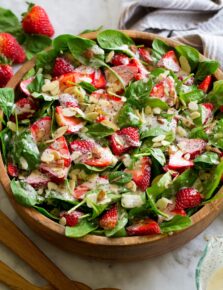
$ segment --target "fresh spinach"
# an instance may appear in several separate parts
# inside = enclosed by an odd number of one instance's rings
[[[39,52],[36,56],[36,68],[37,72],[41,67],[46,73],[51,73],[53,65],[54,62],[58,54],[58,52],[54,49],[50,49],[52,50],[43,51]]]
[[[131,181],[132,177],[132,175],[123,171],[113,171],[115,172],[111,172],[108,177],[109,177],[109,182],[114,183],[119,185],[123,185]]]
[[[65,229],[65,233],[66,237],[77,238],[83,237],[84,236],[97,229],[98,226],[91,222],[86,219],[81,219],[79,223],[76,226],[72,227],[66,227]]]
[[[176,215],[169,221],[162,222],[160,225],[161,230],[163,233],[167,233],[177,231],[182,230],[190,226],[192,222],[191,223],[191,219],[187,216],[184,216]]]
[[[204,194],[205,200],[206,200],[211,198],[217,187],[218,187],[221,180],[221,178],[223,174],[223,161],[221,161],[216,167],[212,169],[210,174],[210,178],[209,178],[205,181],[203,186],[204,190],[202,192],[203,196]]]
[[[216,61],[212,60],[208,60],[206,61],[200,62],[198,66],[197,71],[195,75],[195,80],[198,81],[202,81],[207,75],[211,75],[215,73],[219,66],[219,63]]]
[[[0,107],[7,118],[8,120],[12,113],[14,106],[14,101],[15,97],[14,94],[14,90],[11,88],[0,88]]]
[[[152,198],[156,201],[162,194],[172,182],[172,178],[169,172],[168,172],[161,176],[161,177],[157,182],[147,189],[147,196],[152,196]]]
[[[159,162],[160,165],[164,166],[166,162],[166,160],[165,156],[163,152],[160,148],[152,148],[144,147],[145,146],[141,147],[140,151],[133,156],[137,156],[135,157],[144,156],[150,156],[150,155]]]
[[[104,49],[118,51],[122,51],[131,56],[133,56],[133,54],[129,48],[129,46],[134,45],[134,41],[129,37],[125,34],[119,31],[115,30],[104,30],[97,35],[97,40],[100,46]]]
[[[188,61],[192,71],[196,68],[199,62],[199,53],[195,48],[185,45],[180,45],[175,48],[175,49],[180,56],[184,56],[187,60]]]
[[[13,179],[10,184],[14,197],[18,203],[22,205],[27,207],[31,207],[37,204],[38,200],[37,193],[34,188],[30,185],[22,181],[17,181]]]
[[[190,131],[189,136],[191,138],[200,138],[206,140],[208,140],[208,136],[206,132],[205,132],[203,127],[196,127],[194,128]]]
[[[12,131],[8,128],[4,128],[0,133],[1,146],[3,159],[5,164],[7,163],[7,153],[10,152],[10,148],[11,148],[10,142],[12,137]]]
[[[6,32],[12,34],[16,37],[20,39],[23,33],[22,32],[22,28],[20,23],[16,15],[10,10],[5,9],[0,7],[0,32]]]
[[[171,50],[171,47],[166,44],[166,43],[159,39],[155,39],[152,43],[153,52],[152,56],[156,59],[159,59],[166,53],[170,50]]]
[[[48,211],[43,207],[35,205],[34,208],[39,212],[45,216],[51,219],[59,221],[59,217],[58,217],[54,215]]]
[[[64,52],[69,50],[68,45],[68,41],[69,41],[75,38],[75,36],[68,34],[62,34],[64,35],[60,35],[55,38],[52,43],[53,47],[57,52],[57,53],[60,52]]]
[[[119,216],[117,225],[113,229],[109,230],[105,230],[105,234],[107,237],[111,237],[113,236],[123,229],[127,225],[128,221],[128,215],[126,211],[124,209],[120,208],[118,210],[118,214]]]
[[[162,109],[163,110],[167,110],[169,108],[168,104],[160,99],[153,97],[149,97],[147,100],[147,105],[151,107],[152,108],[156,108],[158,107]]]
[[[23,45],[24,45],[26,49],[26,53],[28,52],[29,59],[37,53],[45,49],[51,45],[52,41],[49,37],[41,35],[32,34],[27,34],[24,41]]]
[[[214,129],[213,127],[213,131],[209,136],[209,143],[214,146],[218,148],[223,149],[223,119],[220,120],[216,123]]]
[[[87,82],[81,81],[83,82],[78,83],[78,85],[82,87],[84,89],[89,93],[91,93],[97,90],[94,86]]]
[[[219,80],[214,82],[212,91],[208,94],[207,99],[207,101],[211,102],[214,106],[216,110],[217,109],[223,105],[223,80]]]
[[[191,86],[186,88],[188,89],[185,91],[181,89],[179,93],[179,97],[180,101],[184,104],[189,104],[187,103],[195,101],[199,102],[203,100],[204,96],[204,92],[201,90],[200,90],[195,86]]]
[[[37,74],[33,80],[27,87],[27,88],[30,92],[31,93],[35,93],[33,92],[40,93],[42,89],[42,87],[44,84],[44,79],[43,74],[39,73],[37,73]]]
[[[88,126],[87,127],[88,130],[87,133],[89,135],[96,138],[103,138],[108,136],[114,133],[114,130],[103,125],[99,123],[96,123],[92,124]]]
[[[125,95],[126,99],[127,97],[127,102],[136,108],[140,109],[146,106],[147,105],[147,101],[152,88],[152,81],[149,79],[148,81],[140,80],[134,82],[130,84],[126,90]]]
[[[152,196],[153,195],[147,194],[147,201],[148,207],[153,214],[162,216],[168,218],[168,215],[167,214],[163,212],[158,209],[154,200]]]
[[[13,141],[13,147],[12,154],[15,161],[19,166],[20,168],[28,170],[31,170],[37,167],[40,161],[40,153],[38,148],[32,136],[29,132],[25,131],[15,135]],[[27,168],[24,168],[24,167],[22,160],[27,164]]]
[[[211,166],[219,164],[219,155],[217,153],[213,152],[206,152],[202,154],[201,155],[196,157],[194,161],[196,165],[197,166],[201,167],[206,166],[204,167],[208,166]]]
[[[120,110],[118,115],[117,122],[120,127],[126,127],[131,126],[140,127],[141,125],[141,121],[139,117],[134,111],[128,104],[125,104]]]

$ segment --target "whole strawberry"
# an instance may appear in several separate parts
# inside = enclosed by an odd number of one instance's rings
[[[53,76],[59,76],[64,74],[69,73],[74,71],[74,68],[72,64],[63,58],[61,57],[57,57],[54,64],[53,71]]]
[[[51,37],[54,33],[54,29],[51,23],[47,14],[43,8],[37,5],[31,4],[30,3],[28,10],[28,11],[24,16],[22,21],[22,25],[25,32],[31,34],[38,34],[47,36]]]
[[[186,209],[195,207],[200,205],[202,200],[202,195],[194,188],[183,188],[177,193],[176,198],[176,209]]]
[[[61,214],[61,220],[63,217],[65,220],[65,225],[68,226],[72,227],[76,225],[77,223],[78,225],[79,219],[83,214],[83,213],[78,211],[74,211],[70,213],[67,213],[65,212]],[[63,223],[62,220],[61,221],[61,223]]]
[[[103,214],[99,221],[100,227],[101,227],[106,230],[114,229],[118,222],[118,210],[117,205],[113,205],[112,207]]]
[[[16,64],[22,63],[24,62],[26,57],[25,53],[23,49],[17,41],[11,34],[7,33],[0,33],[0,55],[2,55]]]
[[[11,66],[6,64],[0,64],[0,88],[3,88],[11,78],[13,75],[13,71]]]

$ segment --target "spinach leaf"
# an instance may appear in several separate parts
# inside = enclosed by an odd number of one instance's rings
[[[214,106],[216,110],[217,109],[221,106],[223,105],[223,80],[219,80],[214,82],[212,91],[208,94],[207,99],[207,101],[211,102]]]
[[[139,116],[134,112],[134,110],[127,104],[123,106],[119,112],[117,120],[118,125],[121,127],[135,126],[138,127],[142,124],[141,123]]]
[[[196,101],[201,102],[204,97],[204,93],[201,89],[200,91],[196,86],[190,86],[189,88],[188,86],[186,91],[180,90],[179,94],[179,98],[183,104],[188,104],[189,102]]]
[[[175,49],[178,53],[180,56],[184,56],[187,60],[188,61],[192,71],[197,67],[199,60],[199,53],[195,48],[185,45],[180,45],[175,48]]]
[[[157,77],[161,74],[165,72],[166,70],[162,68],[156,68],[152,70],[150,76],[151,74],[151,76],[156,78]]]
[[[209,178],[205,181],[203,186],[204,190],[202,192],[206,200],[212,197],[212,196],[219,184],[221,180],[221,178],[223,174],[223,161],[221,161],[216,167],[211,170],[210,178]]]
[[[159,180],[154,184],[146,190],[147,194],[147,196],[149,196],[151,195],[154,200],[157,200],[164,191],[165,191],[169,184],[171,184],[172,180],[172,178],[169,172],[163,174]]]
[[[154,158],[155,159],[163,166],[165,165],[166,161],[165,155],[164,154],[162,150],[158,148],[151,148],[150,150],[151,154]]]
[[[163,110],[167,110],[169,108],[168,104],[160,99],[154,97],[153,99],[153,97],[149,97],[147,100],[146,106],[147,105],[148,105],[152,108],[154,108],[158,107],[162,109]]]
[[[79,85],[89,93],[91,93],[97,90],[94,86],[87,82],[83,81],[77,84]]]
[[[208,140],[208,136],[206,132],[204,131],[203,127],[196,127],[194,128],[190,131],[189,136],[191,138],[200,138],[206,140]]]
[[[58,54],[58,52],[54,49],[50,49],[52,50],[43,51],[39,52],[36,56],[36,70],[39,70],[40,68],[44,69],[44,72],[49,73],[52,71],[53,64]]]
[[[97,35],[97,40],[100,46],[104,49],[118,51],[122,51],[131,56],[133,56],[133,54],[129,48],[129,46],[134,45],[134,41],[129,37],[125,34],[119,31],[115,30],[104,30]]]
[[[7,153],[10,152],[11,146],[10,147],[10,143],[12,136],[12,131],[8,128],[4,128],[0,133],[1,146],[3,159],[5,164],[7,164]]]
[[[52,214],[43,207],[39,206],[36,206],[35,204],[34,208],[39,212],[45,216],[51,219],[55,220],[59,220],[59,217],[56,216]]]
[[[70,194],[64,195],[60,195],[62,194],[54,190],[50,190],[49,192],[47,189],[45,197],[45,202],[46,200],[47,204],[57,204],[61,205],[62,203],[70,205],[77,205],[78,203],[78,201]]]
[[[21,36],[22,32],[21,24],[20,23],[16,15],[10,10],[5,9],[0,7],[0,32],[6,32],[12,34],[16,37]]]
[[[100,215],[108,206],[110,202],[110,200],[106,203],[101,204],[97,202],[98,198],[98,194],[99,196],[101,191],[100,189],[98,190],[93,190],[87,193],[85,200],[88,207],[92,209],[93,211],[91,218],[92,219],[94,219]]]
[[[84,30],[79,33],[80,35],[83,34],[89,33],[92,32],[97,32],[103,29],[103,26],[102,25],[97,28],[95,29],[88,29]]]
[[[166,43],[159,39],[155,39],[152,43],[152,47],[154,51],[153,56],[156,58],[160,58],[166,53],[170,50],[171,50],[171,46],[170,48]]]
[[[14,94],[14,90],[11,88],[0,88],[0,107],[6,116],[8,120],[13,110],[14,104],[14,98],[15,98]]]
[[[109,177],[109,181],[110,183],[114,183],[119,185],[123,185],[131,181],[132,177],[132,175],[123,171],[113,171],[115,172],[111,172],[108,177]]]
[[[215,73],[219,66],[219,63],[216,61],[212,60],[208,60],[199,63],[197,71],[195,75],[195,80],[198,81],[202,81],[207,75],[211,75]]]
[[[28,56],[29,60],[32,56],[41,51],[45,49],[51,45],[52,41],[49,37],[41,35],[31,34],[27,34],[25,38],[25,40],[23,44],[25,47],[27,53],[28,51],[29,57]]]
[[[62,34],[64,35],[60,35],[55,38],[52,43],[53,47],[57,52],[57,53],[59,52],[63,52],[68,50],[69,49],[68,46],[68,41],[73,40],[71,39],[75,39],[75,36],[74,35],[66,34]]]
[[[82,219],[76,226],[72,227],[66,227],[65,229],[65,233],[66,237],[77,238],[83,237],[84,236],[97,229],[98,226],[90,222],[86,219]]]
[[[206,166],[215,165],[219,164],[219,155],[217,153],[213,152],[206,152],[202,154],[201,155],[196,157],[194,161],[197,166],[203,166],[201,165]]]
[[[165,196],[169,197],[175,195],[181,188],[186,187],[191,187],[194,183],[197,178],[198,174],[198,172],[194,169],[188,169],[185,171],[174,180],[167,189],[163,192],[163,196]]]
[[[34,93],[35,92],[40,93],[42,89],[42,87],[44,84],[44,78],[42,74],[40,73],[38,73],[33,80],[27,87],[30,92],[30,93]]]
[[[38,202],[37,193],[34,188],[30,185],[26,183],[21,181],[17,181],[13,179],[10,184],[14,197],[19,204],[24,205],[22,206],[30,207],[34,206]]]
[[[72,39],[68,40],[68,47],[70,51],[74,58],[78,60],[82,64],[91,66],[96,68],[107,65],[104,62],[104,51],[99,47],[97,45],[93,40],[81,38],[82,37],[75,37]]]
[[[53,96],[46,93],[41,93],[33,92],[32,95],[33,98],[37,99],[41,99],[47,102],[51,102],[57,100],[58,100],[58,96],[57,95]]]
[[[223,149],[223,119],[220,120],[216,123],[214,129],[213,127],[213,131],[209,136],[209,143],[214,146],[218,148]]]
[[[148,207],[153,214],[162,216],[167,218],[168,216],[167,214],[163,212],[158,209],[155,202],[153,198],[150,194],[147,194],[147,199],[148,197],[147,201]]]
[[[114,236],[117,233],[122,229],[125,228],[125,227],[128,222],[128,215],[127,213],[124,209],[120,208],[119,209],[119,216],[117,225],[113,229],[109,230],[105,230],[105,235],[108,237]]]
[[[176,215],[170,221],[166,221],[160,224],[161,231],[164,233],[167,233],[182,230],[190,226],[191,224],[191,220],[188,216],[184,216]]]
[[[40,155],[39,150],[32,136],[29,132],[25,131],[15,135],[13,142],[13,149],[12,151],[13,157],[15,161],[19,166],[21,168],[25,170],[31,170],[37,167],[40,161]]]
[[[94,123],[94,124],[87,126],[87,130],[88,128],[87,134],[93,137],[98,138],[103,138],[108,136],[112,134],[113,134],[114,130],[103,125],[99,123]]]
[[[149,80],[145,82],[144,80],[139,80],[130,84],[126,90],[125,95],[129,104],[130,104],[136,108],[140,109],[146,106],[147,104],[147,100],[151,91],[152,87],[152,82],[149,78]]]

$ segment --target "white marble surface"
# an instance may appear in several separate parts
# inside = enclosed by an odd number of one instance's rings
[[[120,288],[124,290],[195,290],[195,285],[194,278],[196,265],[202,250],[206,243],[205,238],[215,235],[222,234],[223,214],[202,234],[182,248],[161,257],[158,257],[151,260],[131,263],[126,264],[102,262],[84,259],[58,249],[31,232],[15,213],[8,201],[2,188],[0,188],[0,208],[51,258],[70,278],[84,282],[92,287],[105,287],[110,286]],[[32,1],[45,7],[54,25],[57,34],[66,33],[77,33],[87,28],[95,28],[101,25],[114,28],[117,27],[121,4],[120,0],[39,0],[37,1]],[[0,244],[0,259],[6,263],[28,279],[38,284],[42,284],[43,280],[39,277],[27,266]],[[18,16],[25,10],[25,0],[0,0],[0,6],[11,8]],[[0,284],[0,290],[7,289],[6,287]]]

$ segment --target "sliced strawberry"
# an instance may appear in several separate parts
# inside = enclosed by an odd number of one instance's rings
[[[129,63],[129,57],[127,55],[120,53],[116,53],[113,57],[111,61],[112,65],[116,66],[123,65],[128,65]]]
[[[55,117],[57,122],[59,126],[68,126],[68,128],[66,132],[67,134],[74,133],[75,133],[79,132],[82,127],[83,129],[84,123],[81,119],[80,119],[74,116],[70,117],[64,116],[63,113],[63,109],[61,106],[57,106],[55,112]]]
[[[97,100],[104,99],[105,99],[109,101],[122,102],[123,102],[121,98],[110,94],[105,92],[104,90],[99,90],[94,92],[90,95],[93,96],[95,98],[99,99]]]
[[[98,70],[95,70],[93,77],[92,85],[96,88],[98,89],[105,88],[106,86],[106,80],[104,75],[100,69],[96,69]]]
[[[76,140],[72,142],[71,141],[70,145],[73,158],[75,163],[82,163],[91,166],[101,167],[105,167],[113,164],[115,160],[115,159],[111,152],[109,148],[100,146],[100,145],[92,141],[88,140]]]
[[[12,163],[8,163],[7,167],[7,171],[10,176],[13,177],[17,177],[19,172],[17,166]]]
[[[210,122],[211,120],[212,122],[213,117],[213,113],[214,107],[212,103],[203,103],[202,105],[201,103],[202,111],[202,124],[204,125]]]
[[[172,170],[180,171],[181,172],[189,168],[194,166],[194,164],[192,160],[188,160],[183,157],[184,153],[180,150],[170,155],[168,164],[168,168]]]
[[[47,148],[57,151],[61,156],[62,161],[63,159],[63,164],[65,167],[69,167],[71,163],[71,159],[70,154],[66,140],[63,136],[58,138]]]
[[[50,180],[46,175],[37,170],[34,170],[25,180],[25,181],[36,189],[43,188],[41,187],[46,187],[48,183]]]
[[[204,80],[199,84],[198,88],[206,93],[207,93],[211,86],[212,82],[212,77],[213,76],[209,75],[207,76],[206,76]]]
[[[172,210],[171,213],[172,214],[174,215],[187,216],[187,214],[184,209],[176,209],[176,208]]]
[[[20,82],[20,89],[27,97],[31,96],[31,94],[28,89],[29,88],[27,88],[29,84],[33,81],[34,77],[32,77],[30,78]]]
[[[150,63],[152,60],[149,50],[143,47],[140,47],[138,50],[140,57],[142,60],[148,63]]]
[[[64,94],[59,95],[59,101],[61,106],[65,108],[70,107],[78,107],[78,102],[76,98],[72,95],[66,93]]]
[[[69,167],[62,167],[58,165],[54,164],[41,163],[39,169],[41,172],[45,174],[49,177],[50,181],[57,183],[63,183],[64,181],[67,177],[68,171],[69,171]]]
[[[63,75],[64,74],[69,73],[74,71],[74,68],[72,64],[65,59],[61,57],[57,57],[55,61],[53,69],[53,73],[52,73],[54,77]]]
[[[125,86],[129,84],[130,81],[134,79],[135,76],[138,72],[138,68],[134,65],[119,65],[121,66],[116,66],[112,68],[121,78],[123,81],[125,85]],[[109,71],[110,72],[106,71],[110,74],[112,73]],[[106,78],[108,78],[108,75],[106,75]]]
[[[112,152],[116,155],[120,155],[132,148],[136,148],[140,146],[141,142],[140,143],[140,138],[138,129],[133,127],[127,127],[115,132],[115,133],[110,136],[110,143],[112,150]]]
[[[23,120],[32,117],[36,111],[37,107],[34,101],[30,98],[23,98],[19,100],[15,103],[15,112],[19,120]]]
[[[179,72],[181,68],[180,67],[177,57],[174,51],[172,50],[170,51],[168,51],[164,56],[163,54],[162,58],[158,61],[157,66],[166,68],[167,69],[172,70],[174,72]]]
[[[134,169],[126,169],[125,171],[128,173],[132,174],[132,178],[133,180],[139,188],[140,190],[144,191],[150,186],[151,172],[151,161],[149,157],[141,157],[134,165]]]
[[[137,73],[134,76],[135,79],[137,80],[144,79],[148,76],[148,72],[141,62],[139,62],[141,61],[135,58],[134,58],[130,60],[129,66],[133,66],[137,69]]]
[[[45,141],[49,139],[51,134],[51,117],[47,116],[40,119],[33,123],[33,124],[30,129],[33,137],[36,142],[41,142]]]
[[[176,210],[185,209],[196,207],[200,205],[202,200],[202,195],[194,188],[182,188],[176,195]]]
[[[159,98],[163,98],[165,95],[164,85],[163,81],[155,85],[152,89],[150,93],[150,96]]]
[[[145,219],[140,221],[126,228],[127,234],[130,236],[136,236],[151,235],[160,234],[161,232],[160,228],[158,223],[153,220],[149,218],[147,218]]]
[[[66,226],[72,227],[78,224],[80,217],[83,216],[83,213],[79,211],[76,210],[70,213],[64,212],[60,215],[61,218],[65,218],[66,222]]]
[[[76,199],[83,199],[86,193],[90,190],[89,186],[85,185],[86,184],[82,184],[78,186],[74,189],[74,190],[73,194]]]
[[[191,139],[183,138],[178,144],[178,146],[184,154],[190,154],[190,155],[189,159],[193,159],[198,155],[200,155],[203,151],[204,153],[205,148],[207,144],[207,142],[202,139],[196,138],[198,139]]]
[[[114,229],[118,222],[118,210],[117,205],[113,205],[110,209],[105,212],[100,219],[99,222],[100,227],[106,230],[109,230]]]

